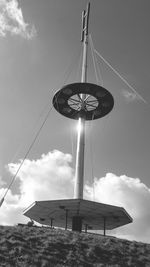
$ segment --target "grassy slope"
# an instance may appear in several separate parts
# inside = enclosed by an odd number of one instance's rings
[[[150,266],[150,244],[147,244],[118,239],[113,237],[105,237],[97,235],[88,234],[80,233],[82,234],[60,230],[55,230],[48,228],[30,227],[26,226],[22,227],[21,226],[9,227],[0,226],[0,266],[14,267],[17,266],[27,266],[44,267],[63,266],[67,267],[74,266],[86,266],[84,267],[103,266],[126,266],[141,267]]]

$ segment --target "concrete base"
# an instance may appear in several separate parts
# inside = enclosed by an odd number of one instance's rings
[[[72,221],[72,231],[74,231],[81,232],[82,230],[82,218],[79,216],[73,216]]]

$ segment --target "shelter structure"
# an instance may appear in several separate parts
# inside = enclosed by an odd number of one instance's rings
[[[87,120],[94,120],[102,118],[109,113],[113,109],[114,103],[113,97],[109,91],[103,87],[96,84],[88,83],[87,80],[87,67],[88,45],[88,30],[90,7],[90,3],[87,4],[87,9],[82,12],[82,22],[81,41],[83,44],[83,52],[82,69],[81,82],[69,84],[60,89],[53,97],[53,106],[60,114],[74,120],[78,120],[79,127],[78,128],[76,159],[75,181],[74,192],[74,199],[49,200],[47,201],[37,201],[24,211],[24,215],[37,222],[46,225],[59,227],[80,232],[85,229],[86,233],[88,229],[93,230],[104,230],[104,236],[107,229],[110,230],[132,222],[132,219],[123,207],[119,207],[87,200],[83,199],[84,173],[84,159],[85,137],[85,125]]]

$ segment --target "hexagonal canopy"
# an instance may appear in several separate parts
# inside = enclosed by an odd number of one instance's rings
[[[66,219],[67,221],[67,228],[72,229],[72,223],[73,217],[78,216],[82,219],[82,226],[87,225],[89,229],[96,230],[104,230],[104,219],[105,221],[105,229],[110,230],[127,224],[132,222],[132,218],[129,215],[124,208],[110,205],[91,201],[80,199],[64,199],[60,200],[37,201],[24,211],[24,215],[37,222],[46,225],[50,225],[53,220],[53,226],[57,227],[66,228]]]

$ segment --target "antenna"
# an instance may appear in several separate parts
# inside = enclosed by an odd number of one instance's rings
[[[84,36],[85,24],[85,12],[86,14],[85,10],[83,11],[82,12],[82,22],[81,35],[81,42],[85,41],[84,40]]]
[[[90,9],[90,1],[87,5],[87,7],[86,12],[84,9],[82,12],[82,21],[81,36],[81,42],[83,42],[85,38],[86,35],[88,35],[89,19]]]

